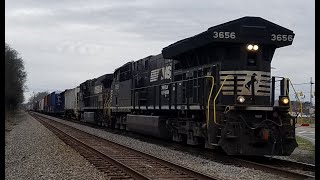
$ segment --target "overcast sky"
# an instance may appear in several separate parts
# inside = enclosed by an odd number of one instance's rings
[[[114,69],[131,60],[137,60],[144,57],[161,53],[162,48],[181,39],[192,36],[206,30],[210,27],[245,16],[258,16],[294,31],[295,35],[293,45],[277,49],[271,65],[277,69],[272,69],[272,75],[291,77],[293,83],[304,83],[310,81],[310,77],[315,77],[315,10],[314,1],[308,0],[270,0],[266,1],[252,0],[241,1],[237,0],[224,0],[220,1],[212,0],[191,1],[187,0],[141,0],[137,1],[131,0],[62,0],[58,1],[46,0],[5,0],[5,41],[18,51],[25,62],[25,66],[28,73],[27,85],[29,90],[24,94],[27,100],[33,92],[62,90],[75,87],[86,80],[108,73],[112,73]],[[295,88],[306,93],[306,100],[309,100],[310,85],[300,85]]]

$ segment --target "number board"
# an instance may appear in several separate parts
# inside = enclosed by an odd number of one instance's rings
[[[213,38],[218,39],[234,39],[236,38],[236,34],[235,32],[223,31],[214,31],[213,34]]]
[[[294,37],[293,35],[283,34],[271,34],[270,40],[272,41],[276,41],[281,42],[281,41],[285,42],[287,41],[292,42]]]

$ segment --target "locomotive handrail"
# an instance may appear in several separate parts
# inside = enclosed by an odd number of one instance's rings
[[[136,90],[137,90],[148,88],[153,87],[157,86],[155,87],[162,85],[167,85],[175,83],[189,81],[197,79],[201,79],[207,77],[211,77],[209,76],[201,76],[203,77],[199,77],[187,79],[184,80],[174,81],[166,83],[159,84],[147,86],[136,88],[131,88],[131,91]]]
[[[211,78],[212,83],[210,91],[208,98],[207,105],[208,103],[207,112],[207,129],[209,126],[208,127],[209,122],[210,118],[209,119],[210,113],[210,102],[211,98],[214,85],[214,77],[212,76],[203,76],[206,77]]]
[[[193,78],[177,81],[176,81],[160,84],[154,85],[142,87],[136,88],[132,88],[131,91],[133,91],[140,90],[148,88],[157,87],[161,85],[167,85],[175,83],[186,82],[191,81],[197,79],[211,78],[212,85],[211,86],[207,102],[208,106],[207,111],[207,119],[206,117],[207,124],[209,124],[210,118],[210,103],[212,96],[214,85],[214,77],[212,76],[204,76],[200,77]]]
[[[214,123],[219,125],[221,125],[216,122],[216,103],[215,103],[218,96],[221,90],[224,85],[224,84],[229,76],[230,76],[232,75],[227,75],[221,85],[221,86],[218,91],[215,97],[213,103],[213,105],[214,109],[213,107],[214,117]]]
[[[101,95],[106,95],[110,92],[108,91],[106,92],[104,92],[92,95],[83,97],[83,99],[94,97]]]

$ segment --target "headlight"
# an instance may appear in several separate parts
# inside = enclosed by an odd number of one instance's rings
[[[290,101],[288,97],[281,97],[280,99],[281,105],[288,105]]]
[[[248,44],[247,46],[247,50],[252,51],[257,51],[259,48],[259,46],[255,44]]]
[[[242,103],[246,102],[245,101],[245,98],[242,96],[238,96],[237,98],[237,102]]]

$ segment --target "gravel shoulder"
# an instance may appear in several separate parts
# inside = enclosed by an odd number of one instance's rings
[[[19,112],[13,117],[9,117],[5,135],[6,144],[5,145],[5,179],[19,180],[20,179],[72,179],[86,180],[89,179],[107,179],[102,172],[99,171],[79,154],[54,135],[54,134],[25,112]]]
[[[67,121],[56,118],[52,118],[55,120],[91,134],[95,135],[102,138],[116,142],[120,144],[126,145],[141,151],[148,153],[157,157],[172,161],[178,164],[183,165],[188,167],[211,175],[220,177],[221,179],[240,180],[248,180],[259,179],[264,180],[275,179],[279,180],[284,179],[288,179],[272,174],[263,172],[259,170],[241,167],[237,167],[233,165],[226,165],[216,162],[205,159],[201,157],[166,148],[158,145],[145,142],[116,134],[113,134],[100,129],[96,129],[82,125]]]

